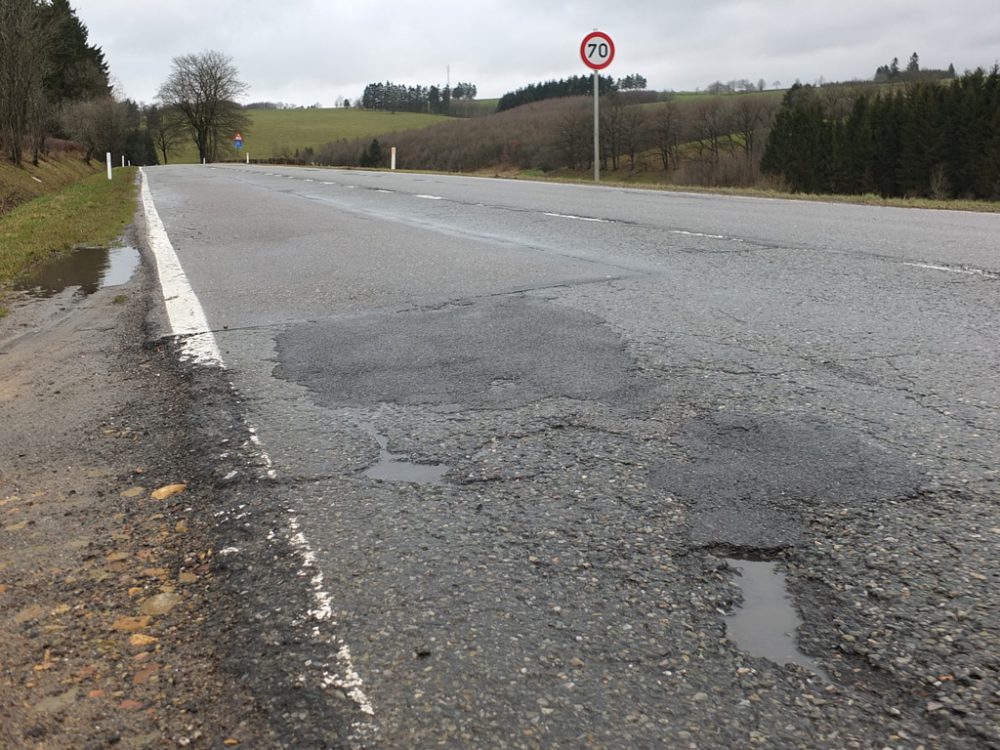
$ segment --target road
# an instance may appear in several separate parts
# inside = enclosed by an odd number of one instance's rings
[[[233,166],[149,168],[149,192],[216,341],[240,406],[231,430],[254,429],[260,480],[238,483],[219,522],[220,549],[243,600],[233,662],[288,731],[289,746],[549,748],[758,747],[1000,747],[1000,567],[998,547],[1000,216],[685,194],[425,175]],[[799,624],[783,655],[759,651],[736,626],[741,613],[764,609],[753,630],[790,630],[778,614],[784,586]],[[205,448],[223,455],[234,436]],[[776,599],[763,605],[753,578]]]

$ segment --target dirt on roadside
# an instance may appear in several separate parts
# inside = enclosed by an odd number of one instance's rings
[[[72,288],[48,300],[9,294],[4,300],[11,313],[0,320],[0,748],[118,748],[267,746],[265,719],[248,688],[226,668],[209,613],[217,604],[216,559],[210,510],[216,486],[196,459],[199,449],[189,434],[190,391],[171,351],[147,340],[145,325],[153,280],[146,264],[126,286],[109,287],[83,297]]]

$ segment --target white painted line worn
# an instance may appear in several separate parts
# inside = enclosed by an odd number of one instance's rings
[[[430,200],[440,200],[444,199],[440,196],[437,196],[425,194],[416,194],[414,197],[416,198]]]
[[[168,318],[173,335],[179,339],[183,360],[189,360],[201,365],[223,367],[222,357],[214,336],[209,328],[203,309],[192,289],[178,259],[153,202],[144,170],[139,170],[142,178],[141,196],[146,223],[148,244],[155,258],[159,280]]]
[[[981,276],[991,278],[1000,278],[1000,272],[996,272],[978,268],[939,265],[927,263],[913,262],[908,262],[903,265],[917,268],[959,274]]]
[[[140,169],[142,181],[141,195],[146,222],[148,245],[155,258],[161,287],[173,335],[182,340],[183,356],[201,365],[226,369],[213,332],[209,329],[203,309],[184,273],[153,202],[144,170]],[[309,578],[313,604],[307,615],[317,623],[312,631],[317,640],[326,637],[335,650],[336,667],[332,672],[325,664],[321,680],[323,688],[336,687],[346,692],[363,714],[373,717],[375,712],[372,703],[364,691],[363,681],[354,666],[349,646],[334,631],[325,636],[320,628],[326,622],[328,631],[335,630],[336,622],[333,617],[332,596],[325,588],[324,578],[316,563],[316,553],[305,536],[293,509],[288,517],[288,540],[303,560],[299,574]],[[278,477],[272,461],[252,425],[247,424],[249,443],[253,445],[270,479]],[[359,737],[369,736],[377,727],[366,722],[355,721],[351,727]],[[240,552],[238,547],[226,547],[218,553],[223,556]]]
[[[598,218],[586,217],[556,213],[545,212],[543,215],[550,217],[597,223],[611,223],[607,220]]]

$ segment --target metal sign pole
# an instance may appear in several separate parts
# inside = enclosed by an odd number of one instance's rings
[[[600,177],[600,148],[599,125],[599,72],[596,68],[593,73],[594,79],[594,177],[594,181],[599,183]]]

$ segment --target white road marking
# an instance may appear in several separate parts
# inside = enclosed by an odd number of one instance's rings
[[[376,192],[383,193],[391,193],[394,191],[383,189],[376,189]]]
[[[543,215],[550,217],[568,219],[588,222],[601,223],[610,223],[608,220],[597,218],[577,216],[578,215],[568,215],[559,213],[545,212]]]
[[[440,200],[444,199],[440,196],[437,196],[425,194],[416,194],[414,197],[422,199],[433,200]]]
[[[990,271],[973,267],[957,266],[949,266],[926,263],[914,262],[908,262],[903,265],[930,270],[967,275],[974,275],[992,278],[1000,278],[1000,272]]]
[[[734,239],[721,235],[711,234],[681,230],[669,230],[669,233],[686,236],[699,237],[722,240],[729,239]]]
[[[153,202],[144,170],[140,169],[142,181],[141,194],[146,223],[148,245],[154,256],[172,333],[181,340],[182,357],[203,365],[226,369],[213,332],[209,328],[202,307],[185,275]],[[325,588],[323,575],[316,564],[316,555],[301,529],[297,516],[292,511],[288,520],[289,543],[296,549],[302,559],[301,576],[309,576],[314,607],[306,614],[318,623],[313,627],[313,636],[322,639],[321,623],[329,623],[328,630],[335,630],[331,595]],[[322,684],[324,688],[335,686],[344,690],[366,716],[374,716],[374,708],[363,688],[363,682],[354,666],[349,646],[333,631],[327,637],[336,650],[336,672],[323,669]],[[252,425],[247,424],[250,442],[257,451],[269,477],[273,479],[277,476],[270,458]],[[361,736],[375,731],[374,726],[357,720],[351,727]],[[239,554],[238,547],[227,547],[219,551],[220,555]]]
[[[148,182],[144,170],[139,170],[142,178],[141,196],[146,223],[148,243],[156,261],[157,271],[167,314],[173,335],[180,340],[182,358],[202,365],[223,367],[222,357],[214,336],[209,328],[203,309],[189,283],[154,205],[148,186]]]

